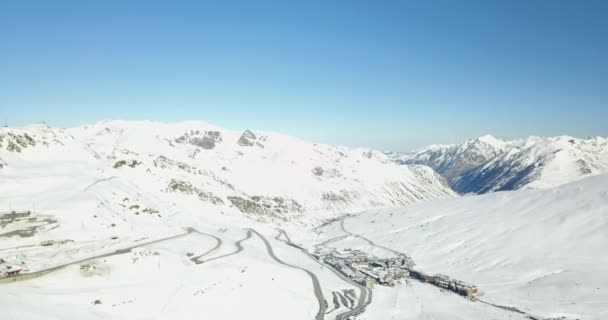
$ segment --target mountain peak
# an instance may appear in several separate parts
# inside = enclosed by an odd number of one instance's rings
[[[484,142],[491,145],[500,145],[504,144],[504,141],[493,136],[489,134],[487,134],[482,136],[481,136],[476,139],[478,141]]]

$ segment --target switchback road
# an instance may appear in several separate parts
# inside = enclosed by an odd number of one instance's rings
[[[338,320],[345,320],[350,316],[362,313],[365,309],[372,301],[372,291],[364,286],[361,285],[349,278],[345,276],[331,266],[325,264],[319,261],[306,250],[295,245],[289,240],[287,233],[283,230],[279,228],[279,235],[275,238],[279,238],[282,233],[288,240],[287,244],[298,249],[305,254],[311,259],[322,266],[324,268],[328,268],[332,272],[342,279],[342,280],[359,289],[359,298],[356,306],[349,310],[337,315],[335,319]]]
[[[202,255],[192,258],[191,260],[196,263],[199,264],[223,258],[234,255],[240,253],[243,249],[242,243],[247,240],[251,238],[252,234],[248,229],[245,238],[238,240],[235,244],[237,250],[233,252],[215,257],[204,260],[201,260],[200,258],[216,250],[221,245],[221,241],[219,238],[215,237],[214,238],[219,241],[217,245],[209,251],[205,253]]]
[[[320,283],[316,275],[311,272],[310,271],[300,267],[286,263],[281,260],[275,255],[271,245],[266,238],[256,231],[252,229],[246,229],[256,234],[264,243],[266,247],[268,253],[274,260],[280,264],[303,271],[309,275],[312,281],[314,292],[319,304],[319,309],[315,317],[315,320],[323,320],[325,312],[327,309],[327,302],[324,297],[322,291]]]

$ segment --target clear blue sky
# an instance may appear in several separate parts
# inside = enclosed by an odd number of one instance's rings
[[[55,126],[71,126],[102,119],[149,119],[163,121],[201,119],[230,129],[260,129],[282,132],[315,141],[354,146],[369,146],[382,149],[405,150],[431,143],[448,143],[488,133],[505,138],[539,135],[569,134],[577,136],[608,135],[608,1],[339,1],[156,1],[4,1],[0,1],[0,116],[16,126],[44,120]]]

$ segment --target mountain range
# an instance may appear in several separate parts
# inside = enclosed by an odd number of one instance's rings
[[[145,121],[101,121],[73,128],[54,128],[44,124],[0,129],[0,268],[22,268],[20,276],[2,274],[0,301],[7,319],[193,319],[201,316],[213,319],[261,318],[270,319],[420,319],[605,319],[608,314],[606,304],[608,279],[601,271],[607,260],[598,254],[607,245],[605,211],[608,207],[607,178],[607,138],[535,137],[507,142],[487,135],[458,145],[435,145],[410,154],[387,154],[371,149],[340,147],[314,143],[276,133],[256,130],[232,131],[203,122],[164,123]],[[479,296],[470,300],[424,282],[402,278],[394,287],[379,285],[365,291],[346,270],[340,272],[312,255],[320,250],[380,258],[411,256],[418,271],[444,275],[478,286]],[[483,195],[462,196],[458,193],[488,193]],[[11,210],[24,217],[11,217]]]
[[[226,130],[201,121],[169,124],[145,121],[103,121],[69,129],[53,128],[44,124],[27,126],[23,128],[0,128],[0,167],[3,181],[13,180],[41,179],[34,173],[46,167],[45,178],[58,176],[55,181],[62,181],[68,171],[70,180],[79,180],[82,190],[90,184],[113,179],[115,184],[121,181],[156,201],[167,199],[168,193],[198,201],[200,206],[228,214],[243,215],[259,221],[277,221],[322,219],[333,214],[358,211],[371,207],[404,205],[420,201],[455,196],[443,178],[427,166],[417,165],[399,166],[383,153],[368,149],[356,149],[311,143],[276,133],[248,130],[241,132]],[[14,198],[11,204],[19,206],[19,198]]]
[[[416,164],[427,165],[446,178],[453,190],[462,194],[514,190],[525,188],[550,188],[591,176],[608,172],[608,139],[601,137],[586,138],[582,139],[569,136],[539,137],[534,136],[524,139],[506,141],[487,135],[460,144],[446,145],[433,145],[410,153],[391,155],[397,162],[406,165]]]

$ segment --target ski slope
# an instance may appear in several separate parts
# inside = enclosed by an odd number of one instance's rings
[[[608,245],[608,175],[600,175],[552,189],[501,192],[480,196],[465,197],[452,200],[440,200],[422,205],[413,205],[402,209],[370,210],[354,218],[345,219],[344,226],[348,231],[366,236],[377,244],[409,254],[413,257],[419,269],[432,273],[442,273],[477,285],[480,290],[479,298],[497,304],[516,307],[532,315],[551,317],[565,316],[571,319],[605,319],[608,315],[608,275],[605,271],[608,258],[604,253]]]

